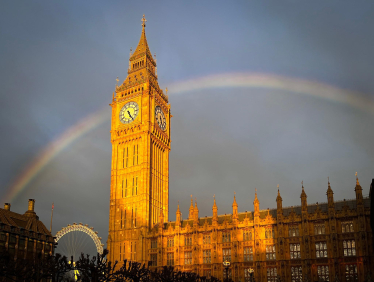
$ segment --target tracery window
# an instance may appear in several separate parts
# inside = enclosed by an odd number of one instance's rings
[[[210,244],[211,243],[211,239],[210,235],[204,235],[203,238],[203,244],[205,245],[206,244]]]
[[[245,282],[252,282],[251,280],[251,276],[255,275],[253,273],[252,271],[252,273],[250,272],[251,268],[245,268],[244,270],[244,274]]]
[[[203,263],[206,264],[210,264],[211,262],[211,250],[209,249],[205,250],[203,250]]]
[[[272,228],[269,228],[265,229],[265,237],[266,239],[270,238],[274,238],[274,230]]]
[[[151,239],[151,248],[153,249],[157,248],[157,239]]]
[[[187,251],[189,252],[184,252],[184,263],[185,265],[189,265],[192,264],[192,251]]]
[[[157,254],[151,254],[150,257],[150,266],[157,266]]]
[[[302,282],[302,267],[300,266],[294,266],[296,267],[291,267],[291,281],[294,282]]]
[[[167,247],[174,247],[174,237],[168,237],[167,242]]]
[[[227,261],[231,262],[231,248],[225,248],[223,249],[222,250],[223,258],[223,262]]]
[[[203,272],[203,276],[204,276],[208,279],[210,279],[211,275],[211,269],[204,269]]]
[[[277,268],[275,267],[270,267],[268,268],[267,269],[267,282],[276,282],[277,280]]]
[[[231,280],[232,274],[231,268],[229,268],[228,270],[227,268],[227,272],[228,276],[227,276],[229,280]],[[223,280],[225,281],[226,279],[226,268],[224,268],[223,273]]]
[[[325,281],[329,281],[329,266],[325,265],[321,265],[323,266],[318,266],[317,268],[317,272],[319,280]]]
[[[275,260],[276,258],[275,245],[267,245],[266,248],[266,260]]]
[[[231,236],[230,232],[222,232],[222,241],[223,243],[227,242],[231,242]]]
[[[316,258],[326,258],[327,256],[327,243],[325,242],[317,242],[315,243],[316,251]]]
[[[174,264],[174,253],[172,252],[168,253],[167,254],[167,265],[169,266],[173,266]]]
[[[290,258],[293,259],[299,259],[301,258],[300,243],[295,243],[297,244],[290,244]]]
[[[315,224],[314,227],[314,234],[317,235],[325,234],[325,224],[323,223],[321,224]]]
[[[248,230],[243,230],[243,241],[247,241],[252,240],[252,232],[251,232]]]
[[[357,265],[355,264],[347,264],[345,267],[345,274],[346,280],[347,282],[358,281],[357,269]]]
[[[186,236],[185,237],[185,246],[192,246],[192,236],[188,235]]]
[[[244,247],[244,261],[253,261],[253,247]]]
[[[343,246],[344,256],[356,256],[355,241],[356,240],[344,240],[343,242]]]
[[[294,237],[299,236],[299,230],[298,226],[294,225],[295,226],[290,225],[292,226],[289,226],[289,237]]]
[[[353,221],[345,221],[347,222],[343,222],[341,223],[342,229],[342,233],[347,233],[354,232],[354,230]]]

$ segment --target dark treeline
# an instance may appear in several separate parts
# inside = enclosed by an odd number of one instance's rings
[[[36,257],[33,261],[27,260],[13,259],[6,253],[0,254],[0,281],[29,282],[42,282],[46,281],[59,282],[70,282],[74,281],[85,282],[120,282],[124,281],[129,282],[188,282],[192,281],[203,282],[216,282],[221,281],[214,277],[207,278],[191,272],[187,272],[175,271],[173,267],[164,267],[157,271],[151,271],[145,265],[135,262],[124,260],[123,265],[119,268],[118,262],[112,263],[105,258],[109,252],[105,249],[103,253],[92,257],[82,254],[74,264],[69,263],[74,260],[72,256],[70,260],[66,257],[58,254],[52,256]]]

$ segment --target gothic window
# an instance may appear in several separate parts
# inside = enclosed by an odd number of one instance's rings
[[[153,249],[157,248],[157,239],[151,239],[151,248]]]
[[[136,163],[138,166],[139,162],[139,146],[137,143],[136,148]]]
[[[252,282],[251,277],[252,275],[253,277],[253,271],[251,274],[251,268],[245,268],[244,271],[244,276],[245,280],[243,281],[248,282]]]
[[[356,240],[344,240],[343,242],[343,246],[344,256],[356,256],[355,241]]]
[[[291,281],[294,282],[302,282],[302,268],[301,266],[297,266],[295,267],[291,267]]]
[[[268,227],[265,231],[265,237],[266,239],[270,238],[274,238],[274,230],[269,228]]]
[[[227,276],[230,282],[232,275],[232,273],[231,268],[230,268],[226,270],[226,268],[224,268],[223,273],[224,282],[225,281]],[[226,273],[227,270],[227,275]]]
[[[206,264],[210,264],[211,262],[211,251],[210,249],[208,250],[203,250],[203,263]]]
[[[127,178],[125,181],[125,197],[127,197]]]
[[[169,237],[167,240],[167,247],[174,247],[174,237]]]
[[[192,246],[192,236],[188,235],[189,236],[185,236],[185,246]]]
[[[136,147],[137,146],[133,145],[133,167],[136,163],[135,164],[136,157]]]
[[[231,242],[231,237],[230,232],[222,232],[222,241],[223,243],[227,242]]]
[[[192,251],[186,251],[188,252],[184,252],[184,263],[185,265],[189,265],[192,264]]]
[[[124,179],[122,179],[122,198],[124,198]]]
[[[298,226],[289,226],[289,237],[294,237],[299,236],[299,230]]]
[[[327,243],[325,242],[317,242],[315,243],[316,251],[316,258],[327,258]]]
[[[223,249],[222,250],[223,258],[223,262],[227,261],[231,262],[231,248],[225,248]]]
[[[325,224],[323,223],[321,224],[315,224],[314,227],[314,234],[316,235],[320,235],[325,234]]]
[[[121,219],[120,223],[121,225],[121,229],[123,229],[123,209],[121,206],[120,210],[121,208]]]
[[[248,230],[244,230],[243,233],[243,241],[247,241],[252,240],[252,233]]]
[[[135,207],[135,213],[134,222],[134,226],[137,227],[137,207]]]
[[[204,276],[208,279],[210,279],[211,275],[211,269],[204,269],[203,272],[203,276]]]
[[[253,247],[244,247],[244,259],[245,263],[247,261],[253,261]]]
[[[120,262],[125,259],[125,243],[121,244],[123,243],[120,243]]]
[[[267,245],[266,248],[266,260],[275,260],[276,258],[275,245]]]
[[[325,281],[329,281],[329,267],[326,265],[321,265],[323,266],[318,266],[317,268],[317,272],[319,280]]]
[[[342,229],[342,233],[345,233],[354,232],[353,221],[346,221],[348,222],[343,222],[341,223]]]
[[[136,242],[131,242],[130,251],[131,259],[129,260],[134,260],[135,262],[136,258]]]
[[[277,268],[275,267],[268,267],[267,270],[267,282],[276,282],[277,280]]]
[[[357,265],[355,264],[349,264],[345,265],[345,273],[346,281],[349,282],[354,281],[358,281],[357,269]]]
[[[157,254],[151,254],[150,257],[150,266],[157,266]]]
[[[301,257],[300,244],[298,243],[296,244],[290,244],[290,258],[293,259],[300,259]]]
[[[174,264],[174,254],[172,251],[171,253],[167,253],[167,266],[173,266]]]
[[[204,245],[212,243],[211,242],[211,240],[210,235],[204,235],[203,238],[203,243]]]

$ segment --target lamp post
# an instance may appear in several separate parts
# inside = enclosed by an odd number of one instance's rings
[[[254,270],[251,268],[249,269],[250,281],[253,282],[253,278],[255,277],[253,277],[254,273]]]
[[[226,282],[228,282],[228,270],[230,266],[230,262],[229,261],[225,261],[224,260],[223,265],[226,271]]]

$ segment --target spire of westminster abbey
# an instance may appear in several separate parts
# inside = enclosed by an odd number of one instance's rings
[[[111,134],[112,152],[109,231],[107,246],[109,250],[109,261],[119,261],[121,265],[125,259],[144,263],[153,270],[166,266],[174,266],[177,271],[195,272],[206,277],[215,276],[221,280],[226,276],[223,261],[231,261],[227,276],[236,282],[250,281],[252,272],[256,282],[295,281],[363,281],[374,267],[374,253],[372,243],[372,232],[369,225],[370,211],[370,199],[363,196],[363,190],[356,175],[356,181],[352,178],[352,195],[355,190],[355,200],[334,201],[333,193],[328,180],[327,203],[315,204],[308,204],[303,182],[301,189],[300,202],[291,207],[283,207],[280,192],[274,189],[275,209],[261,210],[256,188],[253,199],[253,212],[240,212],[235,193],[232,205],[232,214],[219,215],[215,195],[211,215],[200,215],[196,199],[180,203],[190,210],[183,217],[178,205],[175,222],[169,222],[169,163],[170,141],[170,107],[167,94],[162,91],[158,84],[156,59],[152,56],[146,37],[146,20],[144,16],[141,20],[142,29],[138,45],[130,55],[128,73],[122,84],[116,87],[111,104],[112,111]],[[250,205],[252,199],[248,199],[246,204]]]

